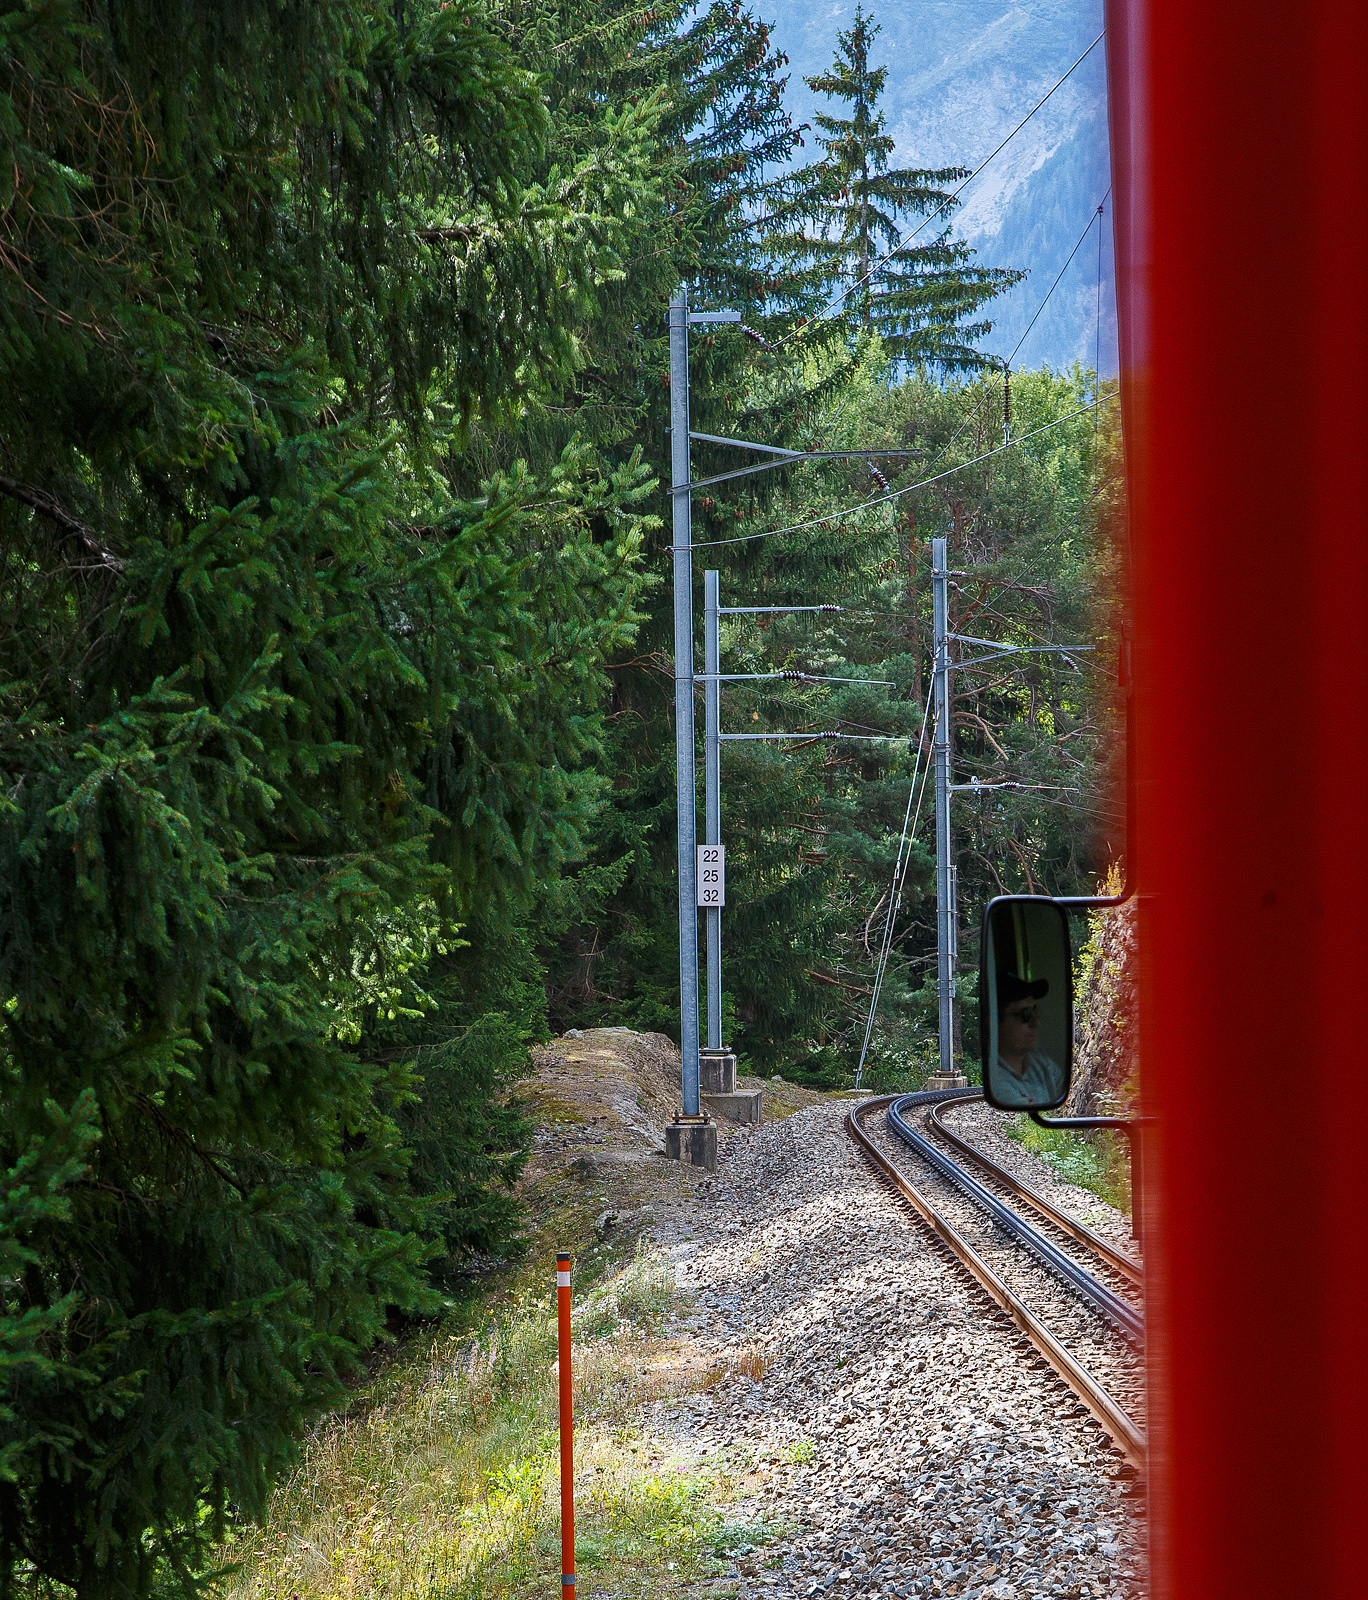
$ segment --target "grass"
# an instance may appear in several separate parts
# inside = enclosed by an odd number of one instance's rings
[[[440,1333],[404,1352],[337,1418],[316,1432],[298,1468],[279,1486],[264,1529],[244,1530],[221,1554],[238,1568],[223,1591],[234,1600],[514,1600],[557,1592],[560,1568],[555,1319],[550,1291],[524,1288],[475,1338]],[[729,1529],[717,1509],[732,1493],[727,1464],[684,1459],[641,1435],[636,1421],[644,1402],[717,1381],[715,1373],[682,1362],[663,1332],[679,1298],[670,1268],[657,1254],[640,1254],[621,1271],[583,1296],[574,1312],[576,1403],[577,1551],[581,1595],[604,1594],[634,1600],[720,1573],[732,1547],[763,1542],[764,1529]]]
[[[1040,1127],[1023,1112],[1010,1122],[1006,1130],[1011,1137],[1041,1159],[1066,1181],[1087,1189],[1128,1215],[1131,1209],[1129,1164],[1126,1150],[1118,1147],[1117,1137],[1104,1129],[1090,1136],[1077,1135],[1066,1130]]]

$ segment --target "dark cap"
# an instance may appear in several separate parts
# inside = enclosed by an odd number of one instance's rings
[[[1036,980],[1024,980],[1013,972],[999,972],[997,983],[998,1011],[1017,1001],[1028,998],[1035,999],[1043,998],[1049,991],[1049,980],[1044,978]]]

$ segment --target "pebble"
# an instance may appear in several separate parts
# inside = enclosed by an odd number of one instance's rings
[[[700,1185],[698,1205],[673,1210],[652,1229],[693,1303],[678,1327],[728,1376],[705,1392],[657,1404],[652,1426],[708,1460],[759,1467],[760,1475],[726,1514],[732,1524],[767,1524],[775,1538],[737,1549],[714,1589],[742,1600],[861,1596],[1138,1600],[1144,1593],[1144,1506],[1132,1472],[1054,1374],[870,1171],[841,1126],[845,1107],[826,1103],[757,1129],[723,1131],[716,1174]]]

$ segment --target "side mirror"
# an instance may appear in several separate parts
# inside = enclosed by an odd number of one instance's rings
[[[997,1108],[1042,1111],[1059,1107],[1067,1097],[1071,1081],[1073,996],[1071,954],[1067,913],[1057,902],[1043,897],[1013,896],[992,899],[984,912],[979,992],[982,1051],[982,1081],[985,1099]]]

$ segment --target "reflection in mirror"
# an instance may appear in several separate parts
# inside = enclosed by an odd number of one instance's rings
[[[981,960],[980,994],[984,1092],[989,1102],[1003,1108],[1046,1110],[1059,1106],[1067,1096],[1071,1074],[1072,1022],[1072,970],[1066,911],[1049,899],[1034,897],[1003,897],[991,901],[986,911]]]

